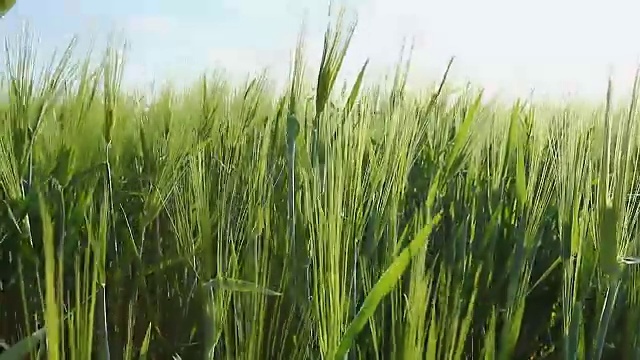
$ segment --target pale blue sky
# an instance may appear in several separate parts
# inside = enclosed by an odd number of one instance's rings
[[[572,93],[599,97],[604,91],[608,74],[612,71],[618,92],[630,89],[633,74],[640,60],[640,22],[636,21],[640,10],[640,2],[629,0],[540,0],[536,1],[504,0],[341,0],[358,15],[359,23],[345,67],[344,77],[351,78],[367,57],[371,58],[371,75],[375,76],[389,70],[398,58],[403,39],[414,37],[416,46],[413,54],[412,83],[438,78],[450,56],[455,55],[454,79],[461,81],[468,79],[494,93],[526,96],[533,87],[538,94],[556,96]],[[220,65],[237,76],[269,66],[274,77],[286,77],[290,56],[302,21],[306,15],[311,62],[317,61],[327,18],[327,0],[187,0],[177,1],[155,0],[61,0],[55,1],[20,0],[0,24],[0,34],[15,34],[25,20],[41,39],[40,47],[45,55],[54,46],[63,45],[75,33],[83,40],[98,36],[98,44],[104,44],[104,38],[112,30],[123,29],[130,44],[127,78],[129,84],[145,84],[153,79],[183,81],[194,78],[204,70]]]

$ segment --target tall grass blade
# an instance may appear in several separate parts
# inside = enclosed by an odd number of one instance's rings
[[[337,360],[342,360],[348,352],[356,337],[376,310],[378,305],[384,296],[391,292],[409,264],[413,256],[419,252],[421,248],[425,245],[433,229],[440,221],[441,215],[437,214],[420,230],[409,244],[398,256],[382,275],[368,294],[354,319],[347,328],[343,335],[338,348],[334,357]]]

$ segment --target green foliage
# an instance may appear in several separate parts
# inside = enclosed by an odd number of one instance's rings
[[[16,3],[16,0],[0,0],[0,17],[2,17],[11,10]]]
[[[220,77],[206,77],[183,91],[167,88],[155,99],[139,99],[120,88],[124,64],[120,49],[109,47],[99,65],[74,59],[74,42],[38,76],[30,37],[25,32],[17,48],[6,47],[5,85],[0,90],[9,100],[0,110],[0,337],[15,345],[0,355],[1,360],[39,353],[50,359],[133,359],[181,357],[191,359],[426,359],[640,358],[640,292],[638,267],[640,198],[636,195],[640,153],[637,146],[637,79],[629,106],[616,106],[609,91],[604,108],[515,102],[509,109],[483,100],[483,92],[468,88],[456,93],[445,85],[452,61],[437,86],[419,94],[406,90],[409,60],[400,61],[391,85],[364,86],[368,60],[339,96],[334,89],[356,25],[343,26],[341,13],[338,22],[327,29],[321,64],[314,86],[308,87],[302,35],[294,54],[289,87],[278,95],[264,75],[234,87]]]
[[[23,339],[19,342],[10,347],[2,353],[0,355],[0,360],[19,360],[23,359],[29,355],[44,339],[46,335],[45,329],[44,328],[35,332],[29,336]]]

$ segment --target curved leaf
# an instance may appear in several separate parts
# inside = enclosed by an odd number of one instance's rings
[[[16,4],[16,0],[0,0],[0,17],[4,17],[12,7]]]
[[[0,355],[0,360],[21,360],[28,356],[31,351],[41,342],[44,340],[46,332],[44,327],[35,332],[30,336],[22,340],[11,347]]]
[[[335,360],[340,360],[344,358],[358,334],[363,328],[370,317],[374,314],[379,303],[395,286],[409,264],[412,258],[425,244],[433,228],[440,221],[441,215],[437,214],[431,221],[419,231],[411,242],[403,250],[383,274],[373,287],[365,299],[361,308],[343,336],[335,355]]]

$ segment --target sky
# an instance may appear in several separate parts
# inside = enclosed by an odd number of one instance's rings
[[[603,98],[610,74],[617,94],[630,92],[635,71],[640,64],[640,23],[637,19],[640,2],[631,0],[539,0],[535,1],[507,0],[344,0],[334,2],[334,8],[345,5],[349,19],[357,17],[358,24],[341,77],[351,82],[365,60],[370,58],[369,79],[379,79],[392,72],[399,59],[403,43],[413,43],[410,85],[418,87],[438,80],[451,56],[455,56],[451,80],[462,85],[467,81],[485,88],[487,93],[510,97],[527,97],[534,91],[535,96],[556,98],[570,96]],[[144,86],[165,81],[186,85],[206,70],[225,69],[231,78],[239,78],[266,68],[274,79],[286,80],[292,52],[304,21],[306,28],[307,58],[312,65],[319,60],[324,30],[329,20],[327,0],[307,0],[111,0],[107,1],[83,0],[17,0],[17,4],[0,23],[0,35],[14,37],[26,23],[39,39],[38,52],[44,56],[67,44],[73,35],[78,35],[81,43],[95,39],[96,46],[105,45],[109,35],[116,33],[127,39],[125,83],[129,86]]]

